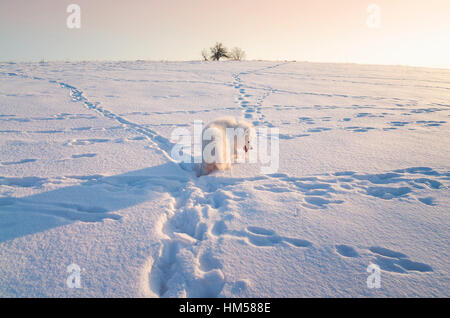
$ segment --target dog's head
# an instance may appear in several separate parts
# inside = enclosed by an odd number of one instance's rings
[[[254,128],[253,127],[249,127],[244,130],[245,142],[244,147],[244,151],[247,153],[249,152],[247,151],[253,150],[254,134]]]

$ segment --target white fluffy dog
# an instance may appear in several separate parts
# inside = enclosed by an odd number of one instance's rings
[[[203,129],[202,136],[202,162],[200,171],[200,175],[206,175],[216,170],[225,170],[231,168],[231,164],[234,159],[242,160],[242,155],[248,153],[249,150],[253,149],[251,145],[254,135],[254,129],[252,124],[243,120],[237,120],[232,117],[222,117],[210,123]]]

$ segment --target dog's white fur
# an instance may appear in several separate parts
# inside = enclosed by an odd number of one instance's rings
[[[226,170],[231,168],[231,158],[237,158],[238,154],[238,147],[242,147],[242,151],[252,150],[251,141],[254,135],[254,129],[252,124],[244,120],[237,120],[233,117],[223,117],[211,122],[203,129],[202,136],[202,162],[200,171],[200,175],[206,175],[216,170]],[[234,135],[234,149],[231,149],[231,143],[226,133],[227,128],[236,129],[240,128],[244,135],[241,140],[246,143],[243,145],[239,145],[239,138]],[[215,149],[218,153],[216,158],[220,159],[212,163],[205,159],[205,149],[211,142],[215,142]],[[205,136],[209,137],[210,137],[205,140]],[[209,136],[208,135],[208,129],[209,131]]]

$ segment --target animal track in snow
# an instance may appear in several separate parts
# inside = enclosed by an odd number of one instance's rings
[[[233,86],[238,92],[237,103],[242,109],[244,119],[245,118],[253,121],[254,126],[266,125],[270,127],[272,126],[269,122],[264,120],[265,116],[262,112],[262,107],[265,100],[268,96],[274,92],[274,91],[271,87],[258,88],[263,91],[263,94],[255,100],[251,102],[249,98],[255,97],[248,92],[249,86],[243,84],[242,76],[248,74],[255,73],[259,73],[265,70],[274,69],[287,63],[280,63],[280,64],[251,71],[247,71],[238,73],[232,75],[233,79],[234,79]]]
[[[345,245],[336,245],[336,250],[339,254],[343,256],[352,258],[355,257],[359,257],[359,255],[355,249],[353,247]]]
[[[279,134],[279,139],[285,140],[289,140],[299,138],[310,136],[310,134],[298,134],[294,135],[284,134]]]
[[[108,139],[90,138],[88,139],[74,139],[66,143],[66,145],[71,146],[90,145],[98,143],[105,143],[111,141]]]
[[[19,212],[26,211],[27,214],[37,214],[46,215],[73,221],[95,222],[100,221],[103,219],[112,219],[116,220],[121,218],[118,215],[111,213],[106,209],[98,206],[86,206],[74,203],[60,202],[50,202],[36,201],[19,198],[8,198],[4,201],[3,197],[0,201],[0,206],[3,212]]]
[[[358,253],[354,247],[346,245],[336,245],[336,252],[340,255],[347,258],[363,258],[367,259],[364,263],[372,263],[378,265],[383,270],[389,272],[401,274],[409,274],[412,272],[421,272],[419,273],[433,272],[432,267],[427,264],[410,260],[406,254],[378,246],[368,247],[364,253]]]
[[[309,117],[300,117],[299,120],[300,123],[303,123],[309,125],[313,125],[315,123],[313,119]]]
[[[258,190],[277,192],[296,192],[304,196],[302,206],[311,209],[326,209],[331,204],[340,204],[344,201],[333,199],[338,191],[335,187],[335,182],[330,181],[323,178],[313,177],[290,177],[285,174],[273,174],[268,176],[275,182],[278,180],[279,185],[270,184],[264,187],[254,188]]]
[[[433,272],[432,267],[424,263],[412,261],[405,254],[391,250],[381,247],[375,246],[368,249],[375,255],[375,259],[371,261],[376,264],[379,265],[381,269],[386,271],[404,274],[408,273],[412,271],[419,272]]]
[[[304,207],[310,209],[326,209],[329,205],[345,203],[340,197],[341,194],[356,191],[367,196],[385,200],[401,199],[406,200],[417,200],[426,205],[430,206],[434,206],[438,204],[434,198],[429,195],[430,191],[443,190],[449,187],[443,183],[449,180],[450,172],[440,172],[428,167],[413,167],[411,168],[395,170],[391,172],[374,174],[362,174],[350,171],[337,172],[331,175],[321,175],[309,177],[290,177],[283,173],[273,174],[268,176],[271,183],[257,185],[253,188],[258,191],[267,191],[276,193],[289,192],[296,192],[303,197],[301,204]]]
[[[21,159],[23,160],[8,162],[1,162],[1,164],[6,166],[13,165],[19,165],[23,164],[30,163],[37,161],[37,159]]]
[[[215,210],[209,203],[212,198],[205,197],[203,191],[190,180],[186,186],[174,192],[168,218],[162,230],[168,236],[162,243],[159,254],[154,262],[149,275],[150,287],[159,297],[217,297],[223,288],[225,280],[221,270],[222,266],[220,260],[215,258],[209,250],[202,251],[200,242],[208,239],[208,228],[207,221],[211,217],[210,213]]]
[[[0,185],[13,186],[27,188],[39,188],[46,183],[50,182],[47,178],[33,177],[1,177],[0,175]]]
[[[160,297],[219,297],[225,284],[231,284],[236,293],[244,292],[248,283],[242,283],[245,279],[234,282],[229,282],[222,271],[223,265],[221,259],[213,255],[211,247],[223,240],[235,239],[244,241],[256,248],[276,247],[282,245],[293,248],[303,248],[312,246],[311,242],[297,238],[280,236],[271,230],[254,226],[249,226],[243,230],[232,230],[228,228],[228,221],[234,220],[238,203],[245,200],[248,194],[242,191],[236,191],[235,187],[246,182],[268,180],[263,176],[252,178],[216,178],[211,175],[206,177],[190,179],[185,186],[174,189],[168,192],[172,197],[167,217],[162,225],[162,231],[166,237],[161,244],[160,250],[154,261],[149,274],[150,289]]]
[[[351,127],[346,127],[343,129],[357,133],[367,132],[376,128],[372,127],[367,127],[353,126],[349,126]]]
[[[260,247],[271,246],[284,243],[297,247],[308,247],[312,246],[312,243],[306,240],[295,238],[285,237],[277,235],[273,230],[257,227],[247,227],[245,231],[235,232],[237,231],[231,232],[229,234],[236,237],[243,237],[247,238],[252,245]]]
[[[421,120],[423,121],[416,121],[417,124],[420,124],[427,127],[438,127],[442,125],[448,123],[445,121],[425,121]]]
[[[329,131],[331,130],[331,128],[323,127],[313,127],[315,128],[310,128],[306,131],[309,133],[316,133],[320,132]]]
[[[93,153],[88,153],[84,154],[72,155],[72,158],[76,159],[81,158],[91,158],[97,156],[97,154]]]
[[[156,132],[142,125],[137,124],[130,121],[121,116],[114,113],[100,106],[100,103],[91,101],[84,97],[83,92],[75,87],[66,83],[53,81],[52,80],[48,82],[58,83],[60,87],[68,89],[73,102],[80,102],[88,109],[95,111],[105,117],[116,121],[121,124],[121,126],[129,129],[141,135],[145,136],[155,150],[159,152],[170,161],[173,162],[173,158],[168,154],[173,145],[170,141]],[[81,140],[82,145],[86,141],[88,145],[91,142],[106,142],[105,139],[92,140],[91,138],[86,140]],[[75,144],[78,140],[74,140]],[[71,145],[71,141],[67,144]]]
[[[430,206],[434,206],[436,205],[435,200],[433,197],[425,197],[423,198],[418,198],[419,201],[425,204]]]

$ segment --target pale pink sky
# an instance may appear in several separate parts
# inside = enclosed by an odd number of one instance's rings
[[[200,51],[221,40],[228,47],[239,46],[246,51],[249,59],[314,61],[329,62],[351,62],[375,64],[401,64],[450,68],[450,0],[313,0],[238,0],[221,1],[215,0],[69,0],[0,0],[0,60],[133,60],[137,59],[166,60],[191,60],[200,58]],[[66,8],[71,2],[81,6],[81,30],[66,28]],[[372,29],[367,26],[368,6],[374,2],[381,8],[380,29]]]

